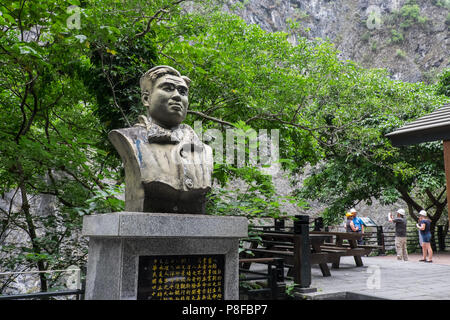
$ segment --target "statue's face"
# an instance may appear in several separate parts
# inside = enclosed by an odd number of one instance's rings
[[[166,128],[170,128],[179,125],[186,117],[188,106],[188,88],[184,80],[178,76],[167,74],[157,79],[154,84],[151,94],[147,100],[144,99],[144,105],[147,107],[149,115],[156,124]]]

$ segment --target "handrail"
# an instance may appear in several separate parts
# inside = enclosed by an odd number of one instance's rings
[[[29,271],[11,272],[0,272],[0,276],[4,275],[23,274],[42,273],[62,272],[68,272],[77,271],[77,272],[81,269],[77,268],[68,268],[70,269],[58,270],[53,270],[35,271]]]
[[[76,290],[66,290],[62,291],[46,292],[40,292],[28,294],[10,295],[0,295],[0,300],[13,300],[22,299],[39,298],[55,296],[76,295],[77,295],[77,300],[79,299],[79,295],[85,294],[83,289],[78,289]]]
[[[76,295],[79,301],[80,295],[84,294],[84,291],[81,279],[81,269],[76,266],[70,266],[69,268],[61,270],[49,270],[35,271],[37,270],[29,271],[0,272],[0,276],[21,275],[26,274],[59,273],[57,272],[64,273],[62,272],[69,273],[69,277],[67,278],[66,285],[70,290],[37,292],[37,293],[22,294],[0,295],[0,300],[26,299],[35,298],[41,298],[53,296]]]

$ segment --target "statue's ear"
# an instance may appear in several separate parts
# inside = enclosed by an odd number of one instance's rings
[[[188,87],[189,89],[191,82],[191,81],[188,77],[184,76],[180,77],[183,79]]]
[[[148,92],[144,92],[141,96],[141,100],[143,105],[146,107],[148,107],[150,103],[150,97]]]

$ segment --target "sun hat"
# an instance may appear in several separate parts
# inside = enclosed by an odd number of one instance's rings
[[[350,217],[354,215],[352,214],[354,213],[348,212],[345,214],[346,217]]]
[[[357,213],[356,209],[354,208],[353,207],[350,211],[350,213],[354,214]]]
[[[405,215],[405,210],[404,209],[400,209],[396,211],[398,212],[397,213],[403,216]]]
[[[419,215],[423,216],[427,216],[427,212],[425,210],[421,210],[419,213]]]

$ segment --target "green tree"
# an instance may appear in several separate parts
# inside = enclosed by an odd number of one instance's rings
[[[440,94],[450,97],[450,68],[446,68],[448,69],[444,69],[444,70],[439,77],[439,79],[437,85],[437,93]]]
[[[86,214],[121,210],[123,203],[117,196],[123,192],[123,175],[118,157],[105,136],[110,129],[132,124],[137,113],[141,113],[137,75],[153,65],[156,58],[153,25],[179,15],[182,1],[129,1],[125,2],[88,0],[45,1],[14,0],[0,3],[0,88],[1,121],[0,169],[1,193],[6,197],[0,212],[1,270],[22,271],[34,268],[43,271],[50,269],[62,269],[73,264],[84,265],[87,251],[86,240],[80,237],[82,216]],[[43,196],[53,197],[56,208],[50,212],[36,212],[34,202]],[[40,277],[41,291],[47,291],[50,280],[41,272]],[[18,246],[11,235],[23,235],[25,241]]]
[[[375,80],[369,88],[362,78],[361,85],[371,105],[364,103],[358,111],[349,108],[344,114],[335,113],[332,121],[345,121],[350,124],[346,129],[339,132],[322,131],[317,133],[325,143],[320,144],[324,154],[324,161],[317,163],[311,175],[305,182],[304,188],[300,192],[302,196],[317,199],[329,205],[325,215],[330,223],[342,218],[346,210],[362,201],[370,203],[375,198],[386,204],[392,204],[400,199],[404,201],[412,218],[417,221],[418,210],[425,209],[431,218],[433,230],[446,207],[445,188],[445,180],[442,145],[438,142],[398,148],[392,146],[386,134],[419,117],[436,109],[448,100],[435,94],[434,87],[421,84],[410,84],[389,80],[383,75],[376,75]],[[357,114],[361,111],[361,117],[357,120],[350,115],[349,121],[341,116]]]
[[[126,5],[113,1],[41,1],[15,0],[0,4],[0,84],[1,124],[0,169],[1,193],[11,195],[0,213],[1,223],[2,257],[0,264],[3,270],[25,270],[36,267],[39,271],[63,268],[73,264],[84,265],[86,256],[86,241],[80,237],[82,216],[93,212],[118,211],[124,203],[116,197],[121,191],[120,160],[110,152],[110,143],[105,139],[109,128],[126,123],[125,113],[132,114],[137,105],[135,99],[136,73],[153,64],[155,52],[146,31],[147,22],[171,11],[174,4],[169,1],[161,1],[150,6],[142,1],[129,1]],[[53,196],[56,208],[53,212],[35,213],[32,202],[43,195]],[[8,240],[8,235],[21,233],[29,240],[18,246]],[[41,272],[41,291],[48,290],[48,278]],[[118,181],[117,185],[104,183],[109,180]]]
[[[64,268],[85,258],[83,243],[79,243],[79,250],[74,249],[78,245],[81,217],[75,208],[84,206],[84,202],[98,189],[106,188],[99,177],[107,172],[108,160],[101,148],[102,126],[93,115],[93,99],[86,91],[83,84],[74,72],[75,67],[86,62],[83,55],[88,49],[83,41],[67,27],[67,1],[38,2],[21,0],[1,4],[0,29],[0,77],[1,81],[0,90],[1,117],[0,176],[2,194],[10,193],[9,203],[1,209],[3,240],[7,242],[1,248],[5,256],[0,263],[3,270],[25,270],[33,267],[43,271],[53,268]],[[56,200],[55,213],[37,213],[31,208],[34,198],[40,195],[52,195]],[[7,241],[6,233],[12,231],[24,235],[29,239],[18,246]],[[47,275],[40,273],[41,290],[46,291],[48,287]]]
[[[386,72],[379,70],[365,70],[350,61],[338,61],[336,50],[327,43],[319,40],[311,41],[300,38],[296,46],[287,42],[287,33],[268,33],[253,25],[247,25],[238,17],[215,12],[181,16],[182,22],[166,28],[178,41],[163,41],[172,38],[163,31],[157,33],[162,62],[175,64],[193,79],[193,84],[190,114],[196,119],[206,119],[210,121],[208,125],[219,128],[234,127],[239,120],[253,128],[280,128],[280,152],[282,158],[291,160],[284,163],[284,167],[296,171],[302,171],[306,164],[319,165],[324,171],[323,175],[317,175],[308,181],[305,196],[314,196],[331,205],[326,216],[334,220],[341,215],[346,207],[354,205],[356,201],[369,200],[373,197],[381,197],[381,193],[391,191],[389,201],[393,201],[392,190],[398,187],[414,209],[436,205],[436,219],[442,214],[442,174],[438,160],[430,164],[430,159],[437,159],[440,154],[439,148],[429,148],[423,157],[410,158],[411,150],[400,154],[383,135],[398,126],[436,108],[444,101],[437,97],[431,88],[421,84],[407,84],[390,80]],[[425,195],[432,194],[428,204],[409,201],[413,187],[421,185]],[[420,173],[420,183],[414,177]],[[401,195],[399,190],[395,195],[397,200]],[[409,159],[411,164],[405,165],[405,159]]]
[[[423,25],[429,20],[420,14],[420,8],[417,4],[415,0],[409,0],[402,6],[397,14],[398,18],[400,21],[400,27],[405,30],[412,26],[414,24],[418,24]]]
[[[163,25],[163,30],[155,29],[161,63],[175,65],[178,69],[191,78],[193,83],[190,93],[190,107],[188,121],[204,120],[203,129],[215,128],[224,131],[229,128],[262,129],[280,129],[280,158],[291,160],[282,162],[285,169],[294,164],[299,167],[318,156],[315,152],[316,141],[308,134],[315,128],[308,118],[301,117],[301,113],[317,96],[321,89],[321,74],[327,74],[339,64],[334,51],[330,44],[319,40],[312,42],[301,38],[298,45],[289,44],[287,33],[269,33],[254,25],[247,25],[240,17],[211,10],[206,12],[186,14],[168,27]],[[224,173],[241,176],[246,182],[249,176],[255,176],[242,169],[237,171],[225,164],[215,166],[215,178]],[[248,194],[246,209],[240,212],[277,212],[276,208],[263,210],[252,201],[256,197],[252,194]],[[272,197],[265,198],[264,204],[269,206],[275,203],[272,192]],[[236,212],[232,207],[228,212]],[[212,212],[222,211],[217,209]]]

